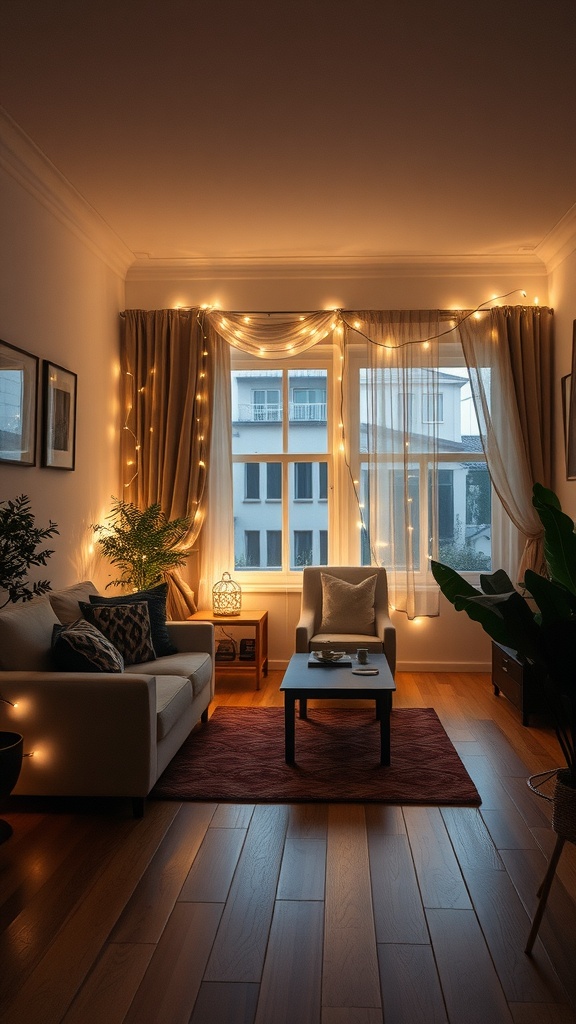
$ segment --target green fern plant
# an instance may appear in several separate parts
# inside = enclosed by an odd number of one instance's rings
[[[57,524],[50,521],[48,528],[35,527],[35,517],[31,510],[29,498],[23,494],[14,499],[0,502],[0,589],[6,596],[0,608],[12,602],[25,601],[44,594],[51,589],[49,580],[41,580],[31,583],[26,582],[29,570],[32,566],[44,566],[53,553],[52,549],[44,548],[37,552],[38,545],[58,533]]]
[[[106,588],[113,586],[130,586],[137,590],[145,590],[161,582],[167,571],[184,565],[188,554],[177,548],[185,539],[191,524],[189,516],[169,520],[157,502],[142,510],[132,503],[113,498],[113,504],[106,523],[93,525],[92,529],[99,535],[97,541],[103,553],[121,572],[120,576],[108,583]]]

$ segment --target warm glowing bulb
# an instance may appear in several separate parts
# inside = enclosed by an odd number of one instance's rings
[[[539,299],[536,295],[534,298],[534,305],[538,305],[539,303]]]

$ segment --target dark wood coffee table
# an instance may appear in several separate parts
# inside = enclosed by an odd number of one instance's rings
[[[288,764],[295,764],[295,701],[299,700],[299,718],[307,718],[307,699],[373,699],[376,705],[376,716],[380,722],[380,764],[390,765],[390,713],[392,705],[392,695],[396,687],[384,654],[370,654],[368,666],[358,666],[352,655],[352,668],[366,667],[379,669],[378,675],[355,675],[350,667],[336,664],[309,667],[309,654],[302,653],[293,655],[286,670],[280,689],[284,693],[285,711],[285,759]]]

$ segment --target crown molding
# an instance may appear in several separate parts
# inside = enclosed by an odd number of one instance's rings
[[[569,256],[576,250],[576,204],[574,204],[535,249],[535,253],[544,261],[548,272],[552,272]]]
[[[0,107],[0,165],[26,190],[117,274],[124,280],[128,268],[134,259],[134,255],[103,219],[10,116],[4,108]]]
[[[422,277],[467,277],[497,275],[508,275],[512,278],[528,274],[533,277],[546,277],[546,266],[538,255],[531,253],[524,255],[411,256],[327,257],[255,257],[168,259],[146,258],[135,261],[128,270],[126,280],[130,282],[160,280],[202,281],[209,280],[315,279],[379,279]]]

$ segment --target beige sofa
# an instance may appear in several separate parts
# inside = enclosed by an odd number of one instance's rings
[[[24,735],[24,760],[14,794],[31,795],[130,797],[135,815],[143,814],[144,799],[197,722],[207,720],[209,704],[214,694],[214,625],[191,621],[162,623],[176,652],[139,664],[130,664],[121,671],[55,671],[51,646],[54,626],[81,618],[79,602],[87,602],[98,593],[92,583],[86,582],[24,603],[10,604],[0,611],[0,697],[16,706],[0,702],[0,728],[18,731]]]

